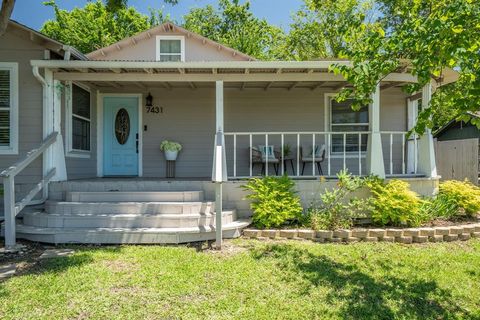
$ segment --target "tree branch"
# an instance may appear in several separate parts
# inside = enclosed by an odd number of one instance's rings
[[[14,7],[15,1],[16,0],[2,0],[2,5],[0,11],[0,36],[4,36],[3,35],[6,31],[10,17]]]

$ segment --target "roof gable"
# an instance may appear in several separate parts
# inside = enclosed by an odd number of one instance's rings
[[[86,55],[90,60],[127,60],[156,61],[156,37],[164,35],[183,36],[185,40],[185,61],[249,61],[256,60],[252,57],[195,33],[178,26],[170,22],[167,22],[153,28],[122,40],[111,45],[97,50]]]
[[[33,29],[14,20],[10,20],[6,31],[14,35],[28,40],[36,44],[44,47],[54,52],[64,58],[67,54],[73,59],[78,60],[86,60],[87,58],[80,52],[76,49],[70,46],[66,45],[43,34]]]

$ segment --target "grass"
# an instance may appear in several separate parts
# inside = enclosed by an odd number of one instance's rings
[[[304,242],[267,242],[237,240],[228,243],[226,250],[221,253],[181,246],[72,247],[77,251],[73,256],[40,261],[14,277],[0,284],[0,319],[149,319],[169,318],[194,319],[459,319],[480,319],[480,239],[463,242],[404,246],[386,243],[361,243],[349,245],[319,244]]]

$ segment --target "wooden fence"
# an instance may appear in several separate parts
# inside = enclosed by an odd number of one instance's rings
[[[462,180],[467,179],[475,184],[479,184],[480,160],[479,139],[464,139],[464,140],[436,141],[435,146],[437,170],[438,174],[442,177],[442,180],[449,180],[453,179],[458,180]]]

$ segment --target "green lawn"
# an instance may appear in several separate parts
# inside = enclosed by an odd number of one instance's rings
[[[221,253],[180,246],[166,246],[74,247],[77,253],[70,257],[43,260],[14,277],[0,284],[0,319],[106,319],[156,319],[168,317],[186,319],[453,319],[480,319],[480,241],[419,245],[404,245],[384,243],[361,243],[348,245],[318,244],[307,242],[268,242],[237,240],[228,243],[225,251]]]

